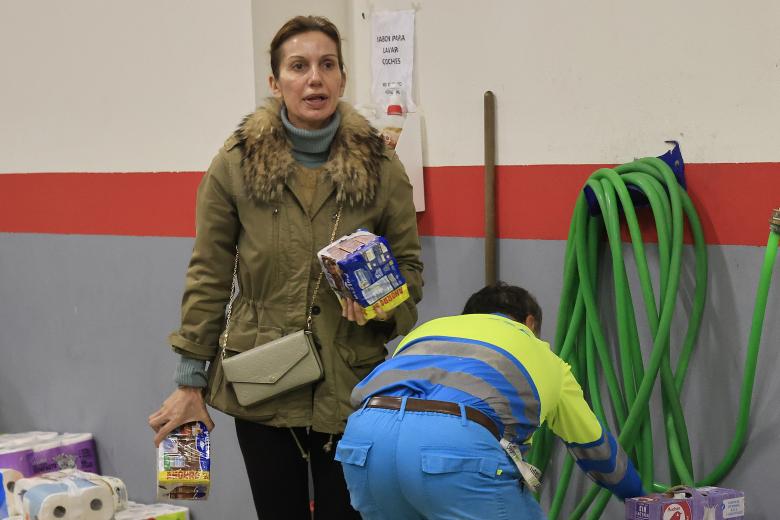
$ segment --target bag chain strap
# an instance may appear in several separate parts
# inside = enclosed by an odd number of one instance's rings
[[[235,255],[230,298],[226,310],[226,322],[225,329],[219,340],[221,351],[220,356],[224,361],[225,352],[228,336],[233,304],[238,295],[238,284],[237,271],[239,258],[238,251],[238,246],[236,246],[236,253]],[[321,282],[323,275],[322,271],[320,271],[312,296],[311,302],[308,308],[305,331],[309,334],[312,330],[312,324],[313,320],[312,315],[313,309]],[[334,225],[331,234],[329,244],[333,242],[339,225],[342,209],[342,204],[339,204],[337,212],[334,219]]]

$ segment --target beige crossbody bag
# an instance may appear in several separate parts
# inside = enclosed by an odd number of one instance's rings
[[[232,305],[238,289],[237,283],[238,251],[235,257],[231,297],[226,310],[226,323],[225,330],[220,338],[221,357],[225,378],[233,388],[238,402],[243,406],[249,406],[263,402],[290,391],[315,382],[323,378],[323,367],[312,334],[312,311],[322,279],[323,273],[319,274],[307,313],[306,328],[261,345],[256,346],[249,350],[228,358],[225,357],[225,348],[228,343]],[[334,241],[341,214],[341,206],[339,206],[329,244]]]

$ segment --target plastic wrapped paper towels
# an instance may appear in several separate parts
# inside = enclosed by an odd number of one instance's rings
[[[15,512],[31,519],[46,520],[50,518],[59,520],[77,519],[92,520],[113,518],[115,512],[125,509],[128,503],[126,486],[120,479],[83,472],[71,469],[18,480],[14,488]]]
[[[16,482],[24,477],[18,470],[7,468],[0,468],[0,480],[2,483],[2,488],[0,488],[0,501],[5,505],[0,508],[0,518],[6,518],[2,515],[10,516],[20,514],[16,507],[16,503],[14,499],[14,491]]]
[[[107,487],[98,485],[88,480],[74,477],[58,481],[35,477],[31,479],[23,479],[17,482],[18,488],[26,481],[31,481],[22,495],[16,494],[17,499],[21,499],[21,511],[26,518],[41,520],[111,520],[114,515],[113,499],[111,493]]]
[[[50,480],[61,481],[76,478],[80,478],[91,482],[96,485],[102,486],[108,489],[112,496],[112,506],[114,511],[120,511],[125,509],[128,504],[128,492],[125,484],[121,479],[110,476],[105,476],[73,469],[69,469],[58,472],[49,473],[41,476]]]

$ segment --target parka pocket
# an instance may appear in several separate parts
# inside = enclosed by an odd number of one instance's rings
[[[359,372],[363,372],[362,368],[367,370],[363,377],[375,366],[384,360],[387,354],[385,349],[384,338],[375,330],[367,325],[362,327],[343,320],[339,327],[335,342],[341,356],[348,365]]]

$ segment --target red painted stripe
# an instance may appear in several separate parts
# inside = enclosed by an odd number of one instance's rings
[[[769,231],[768,222],[772,209],[780,206],[780,163],[730,163],[726,164],[687,164],[685,173],[689,193],[699,215],[707,244],[765,246]],[[576,198],[589,175],[602,165],[528,165],[528,166],[497,166],[497,225],[499,238],[562,240],[567,238],[570,220]],[[425,170],[426,211],[418,216],[419,229],[422,235],[467,237],[484,237],[484,201],[483,168],[479,166],[464,167],[430,167]],[[649,228],[649,214],[645,212],[639,217],[645,229]]]
[[[134,236],[193,236],[195,192],[203,172],[162,172],[158,173],[56,173],[0,175],[0,232],[127,235]],[[707,242],[711,244],[765,245],[768,232],[767,222],[772,208],[780,206],[780,163],[742,163],[738,164],[688,164],[686,170],[689,191],[702,221]],[[600,165],[530,165],[526,166],[498,166],[497,171],[498,234],[500,238],[565,240],[576,197],[586,179]],[[426,211],[417,217],[421,234],[431,236],[482,237],[484,197],[481,166],[446,166],[425,168]]]
[[[93,234],[140,236],[194,236],[195,193],[203,172],[163,172],[159,173],[48,173],[0,175],[0,231],[23,233]]]

